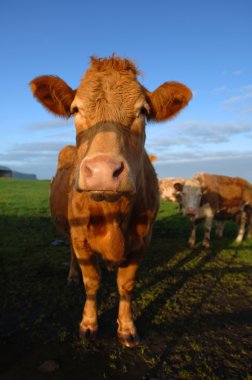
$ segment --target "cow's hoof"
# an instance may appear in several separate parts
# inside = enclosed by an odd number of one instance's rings
[[[130,333],[119,333],[118,331],[118,336],[120,343],[126,347],[130,347],[131,348],[137,346],[140,342],[140,340],[137,332],[133,335]]]
[[[68,286],[75,285],[79,285],[80,283],[80,279],[79,275],[74,276],[72,275],[70,276],[68,276],[67,280],[67,284]]]
[[[117,319],[118,327],[118,336],[120,343],[126,347],[133,347],[137,346],[140,342],[140,340],[137,331],[133,322],[134,321],[131,321],[127,323],[122,323],[118,320]]]
[[[188,244],[189,248],[194,248],[195,246],[195,242],[189,241],[188,240]]]
[[[206,249],[209,249],[210,248],[210,244],[209,240],[204,240],[202,244],[202,247]]]
[[[84,339],[86,338],[91,340],[95,340],[97,335],[98,329],[98,325],[94,323],[83,323],[85,324],[81,324],[79,330],[79,337],[80,339]]]
[[[205,244],[203,243],[202,245],[203,249],[207,249],[207,251],[210,247],[210,245],[209,244]]]

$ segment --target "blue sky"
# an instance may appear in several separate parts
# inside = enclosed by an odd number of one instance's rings
[[[188,107],[168,123],[147,125],[146,149],[159,157],[155,166],[159,176],[188,177],[195,173],[204,171],[212,173],[244,177],[252,182],[252,21],[252,2],[248,0],[181,0],[177,2],[168,0],[88,1],[43,0],[31,1],[8,0],[0,4],[0,84],[1,131],[0,148],[0,164],[17,171],[37,174],[39,179],[51,178],[56,169],[57,155],[62,146],[74,143],[75,135],[73,120],[58,119],[44,109],[31,95],[28,84],[34,77],[44,74],[58,75],[75,89],[89,64],[89,56],[109,57],[114,51],[120,56],[133,59],[143,74],[139,81],[151,91],[166,81],[174,80],[184,83],[192,89],[194,96]]]

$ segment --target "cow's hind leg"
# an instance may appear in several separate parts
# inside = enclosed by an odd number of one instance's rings
[[[222,238],[224,230],[225,222],[226,221],[216,221],[216,229],[215,234],[217,238]]]
[[[142,252],[137,252],[139,253],[134,253],[134,257],[128,262],[127,266],[119,267],[118,272],[117,283],[120,296],[118,316],[118,336],[120,341],[124,346],[129,347],[133,347],[139,344],[139,338],[132,316],[131,302],[131,298],[134,287],[136,273],[140,263],[142,256]]]
[[[87,337],[93,340],[96,336],[98,328],[97,315],[97,292],[100,286],[100,272],[95,255],[87,243],[73,239],[72,241],[74,250],[81,270],[86,293],[86,299],[83,310],[82,320],[80,324],[79,333],[80,339]]]
[[[242,242],[246,229],[247,215],[245,211],[243,210],[242,209],[240,223],[238,234],[235,241],[237,242],[235,243],[239,243],[238,244]]]

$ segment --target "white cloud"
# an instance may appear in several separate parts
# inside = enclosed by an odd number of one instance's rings
[[[53,129],[57,129],[65,127],[70,128],[68,127],[73,126],[74,123],[72,119],[67,119],[59,118],[59,119],[43,121],[40,121],[28,124],[25,125],[25,129],[30,130],[37,131],[35,130],[41,131],[39,130]]]
[[[250,160],[251,164],[247,166],[247,170],[251,170],[252,164],[252,153],[249,149],[249,144],[252,134],[252,122],[234,123],[214,123],[203,121],[191,120],[189,121],[170,125],[169,134],[162,128],[158,129],[150,128],[151,136],[147,133],[148,137],[146,147],[148,152],[156,154],[158,158],[158,165],[177,164],[181,164],[189,165],[190,163],[196,166],[200,163],[207,162],[215,163],[224,160],[245,160]],[[54,133],[54,141],[44,141],[14,144],[7,150],[0,153],[0,160],[1,164],[9,167],[13,170],[36,174],[40,179],[45,178],[49,178],[55,173],[57,162],[57,157],[59,152],[63,146],[73,143],[74,137],[74,133],[71,131],[68,136],[68,132],[58,133]],[[247,137],[244,147],[247,146],[247,151],[240,149],[239,153],[230,149],[229,141]],[[217,151],[217,143],[220,150],[221,151]],[[225,147],[230,150],[225,150]]]
[[[208,151],[201,149],[197,149],[199,150],[193,151],[186,150],[178,152],[167,152],[164,154],[160,153],[157,157],[157,164],[176,163],[180,163],[187,162],[185,163],[212,161],[220,161],[224,159],[226,160],[233,159],[248,159],[252,160],[252,151],[222,151],[224,150],[216,151]]]
[[[252,91],[250,91],[245,93],[244,93],[238,96],[234,96],[227,99],[222,103],[225,105],[231,105],[236,104],[240,102],[246,101],[252,98]]]
[[[160,163],[158,160],[154,165],[158,175],[160,178],[167,177],[183,177],[187,178],[191,177],[194,173],[204,172],[212,174],[216,174],[225,175],[233,177],[240,177],[252,182],[252,171],[250,170],[252,163],[252,153],[250,157],[244,156],[237,156],[233,154],[233,157],[230,155],[226,157],[224,155],[219,158],[213,159],[203,160],[199,159],[194,161],[176,161],[166,162]]]
[[[148,150],[166,151],[169,148],[181,146],[192,149],[209,144],[220,144],[229,142],[233,136],[245,135],[252,132],[252,123],[247,122],[233,123],[213,123],[202,121],[190,121],[179,124],[173,124],[169,131],[169,137],[165,136],[161,134],[148,137],[146,146]]]
[[[56,169],[57,161],[58,154],[62,147],[70,143],[65,141],[63,142],[37,142],[20,144],[16,144],[12,146],[9,150],[0,154],[0,160],[1,164],[9,167],[13,170],[20,171],[27,173],[33,173],[37,175],[39,179],[47,178],[51,178]]]
[[[241,76],[244,72],[244,70],[242,69],[237,69],[235,70],[231,73],[235,76]]]
[[[220,86],[215,88],[210,92],[214,94],[219,94],[224,93],[227,89],[227,85],[222,85]]]

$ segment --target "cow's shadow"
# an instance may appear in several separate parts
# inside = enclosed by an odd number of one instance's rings
[[[165,323],[167,329],[169,324],[169,318],[159,323],[154,322],[165,307],[167,301],[179,295],[181,291],[189,282],[193,282],[196,277],[210,275],[215,281],[220,282],[225,273],[251,273],[252,269],[249,265],[237,268],[227,265],[223,268],[219,269],[215,266],[214,262],[224,247],[228,248],[233,247],[231,260],[234,260],[243,245],[237,246],[233,244],[236,234],[236,228],[232,223],[226,227],[225,235],[223,239],[215,239],[213,230],[213,236],[211,248],[207,249],[202,248],[203,229],[202,225],[198,227],[198,242],[193,250],[187,246],[187,241],[190,231],[190,224],[186,218],[179,214],[175,214],[158,220],[154,223],[152,242],[139,268],[137,276],[133,298],[133,306],[136,317],[136,324],[141,335],[144,339],[151,331],[155,333],[162,333]],[[114,273],[108,273],[101,262],[103,280],[99,298],[100,302],[105,302],[109,299],[111,288],[115,294],[114,301],[110,308],[104,309],[100,316],[101,334],[107,337],[115,335],[118,303],[118,297]],[[209,290],[206,288],[202,300],[206,297]],[[111,285],[107,288],[108,283]]]

